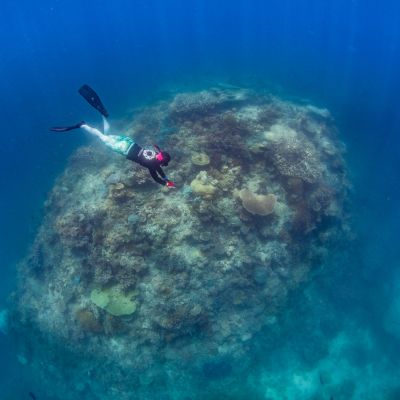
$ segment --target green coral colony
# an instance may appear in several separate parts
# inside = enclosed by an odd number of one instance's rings
[[[44,219],[31,250],[19,271],[18,305],[14,311],[14,329],[20,337],[20,353],[33,373],[39,376],[50,397],[59,395],[52,392],[55,383],[64,399],[117,399],[121,400],[153,398],[148,393],[170,393],[170,387],[178,387],[182,396],[190,396],[193,385],[229,385],[213,379],[204,384],[204,374],[219,368],[226,372],[225,382],[234,382],[249,368],[258,332],[276,324],[276,316],[292,290],[308,277],[310,270],[321,264],[326,253],[343,238],[348,230],[346,208],[348,185],[341,146],[329,111],[312,106],[296,104],[243,89],[213,89],[179,95],[138,111],[125,124],[127,132],[144,144],[156,142],[175,153],[167,173],[177,184],[178,190],[161,189],[152,182],[144,171],[94,143],[75,152],[63,174],[59,177],[46,203]]]
[[[129,315],[136,311],[136,304],[134,300],[136,296],[136,292],[132,291],[125,293],[119,288],[116,286],[105,289],[96,289],[92,290],[90,297],[93,303],[99,307],[105,310],[112,315],[116,316]]]

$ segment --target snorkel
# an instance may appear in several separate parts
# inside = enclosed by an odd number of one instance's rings
[[[171,156],[166,152],[161,150],[159,146],[154,144],[153,146],[155,149],[157,153],[156,154],[156,158],[160,163],[160,165],[164,166],[168,166],[169,160],[170,162]]]

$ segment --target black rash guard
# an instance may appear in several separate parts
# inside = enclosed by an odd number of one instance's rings
[[[167,182],[167,178],[165,174],[161,168],[159,162],[156,158],[156,154],[157,154],[154,150],[144,149],[142,147],[135,143],[130,149],[126,158],[139,164],[149,169],[149,171],[153,179],[158,183],[165,186]]]

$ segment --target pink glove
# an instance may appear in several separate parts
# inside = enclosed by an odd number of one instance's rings
[[[175,188],[176,187],[175,183],[169,180],[168,180],[166,184],[167,187],[170,187]]]

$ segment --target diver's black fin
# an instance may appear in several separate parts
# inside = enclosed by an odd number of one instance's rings
[[[65,127],[54,127],[50,128],[50,131],[57,132],[65,132],[76,129],[80,128],[86,122],[82,121],[79,123],[71,126]]]
[[[101,113],[104,117],[108,117],[109,115],[106,109],[102,103],[99,97],[94,90],[90,87],[85,84],[79,89],[79,93],[85,98],[87,102]]]

